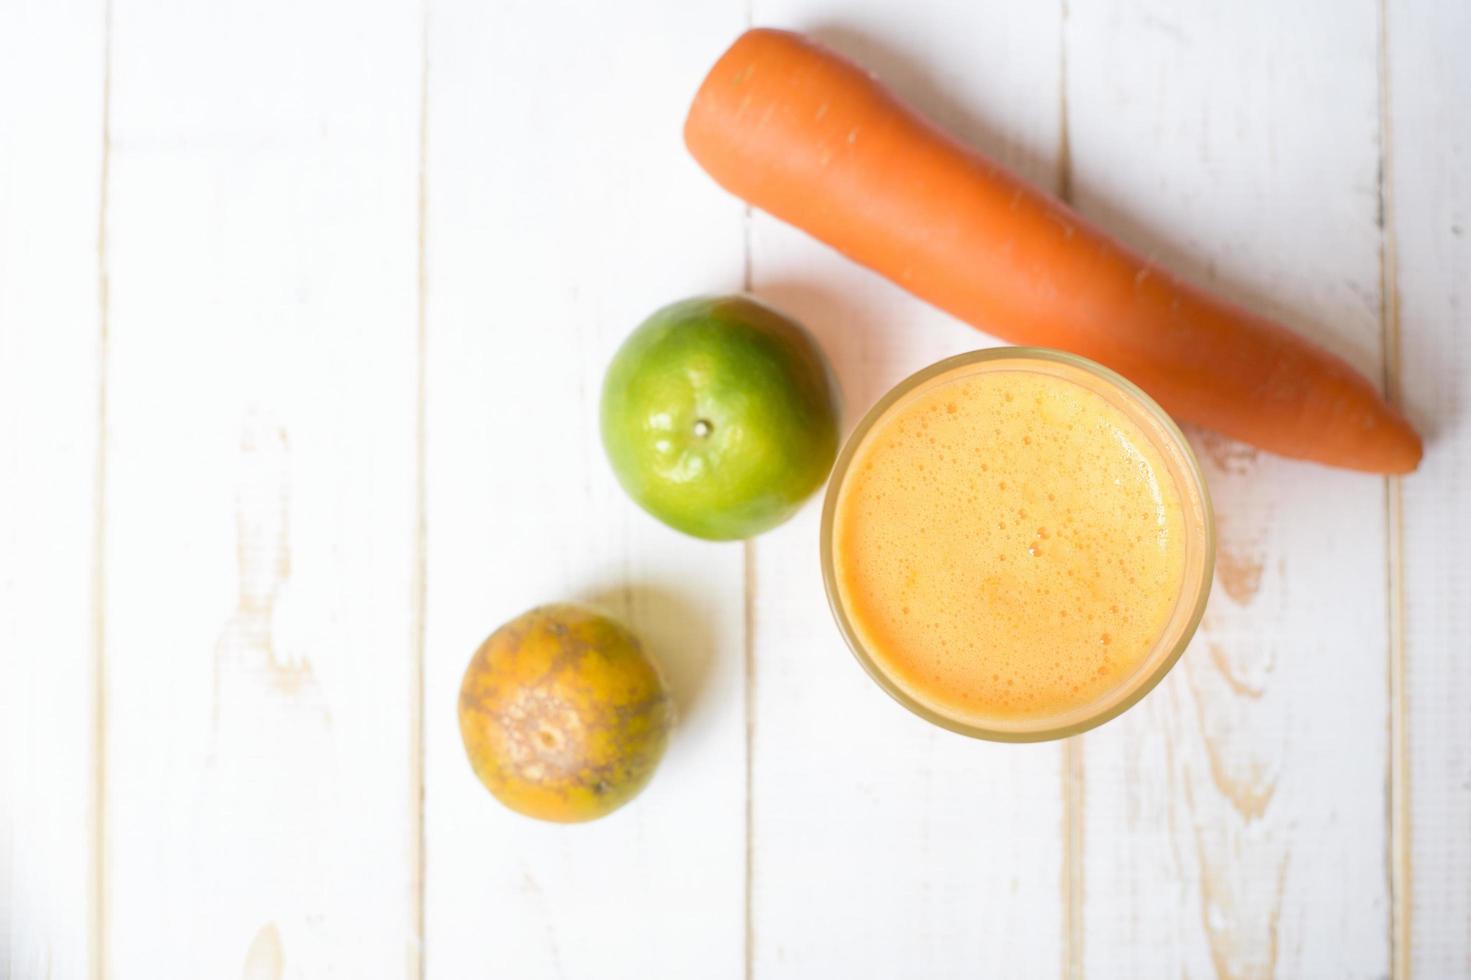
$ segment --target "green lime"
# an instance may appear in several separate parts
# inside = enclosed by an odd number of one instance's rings
[[[836,385],[825,358],[805,330],[789,318],[745,295],[693,298],[664,307],[639,326],[616,353],[605,377],[600,411],[604,447],[620,484],[643,509],[676,529],[705,539],[730,540],[752,537],[787,520],[827,477],[837,451],[839,406]]]

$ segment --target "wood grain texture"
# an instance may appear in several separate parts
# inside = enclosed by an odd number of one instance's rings
[[[1386,192],[1392,296],[1389,309],[1400,355],[1393,380],[1403,405],[1429,435],[1429,450],[1420,471],[1403,481],[1396,519],[1402,519],[1400,587],[1403,618],[1399,669],[1400,751],[1394,864],[1398,888],[1397,975],[1429,978],[1471,975],[1471,679],[1471,511],[1471,427],[1465,392],[1471,377],[1471,283],[1471,70],[1463,50],[1471,31],[1471,8],[1462,3],[1396,0],[1385,5],[1386,109],[1389,118]]]
[[[787,0],[346,4],[13,0],[0,15],[0,977],[794,977],[997,976],[1450,977],[1471,975],[1471,516],[1467,270],[1471,270],[1471,9],[1453,0],[918,2]],[[842,377],[849,429],[884,389],[936,358],[993,343],[718,190],[686,156],[679,126],[702,72],[750,22],[807,30],[867,65],[945,127],[998,156],[1171,266],[1304,330],[1388,384],[1429,438],[1423,470],[1398,484],[1288,462],[1194,431],[1221,523],[1216,592],[1198,639],[1166,684],[1121,719],[1066,745],[990,746],[932,729],[887,699],[844,650],[821,593],[816,500],[789,524],[745,546],[697,543],[642,515],[615,484],[601,454],[596,408],[604,366],[629,329],[670,299],[745,286],[809,324]],[[668,671],[683,719],[647,793],[608,819],[582,827],[543,826],[507,813],[473,780],[454,720],[463,665],[489,630],[534,604],[588,600],[630,623]]]
[[[98,631],[95,571],[100,451],[102,317],[99,251],[102,174],[104,164],[105,10],[100,2],[6,4],[0,7],[0,439],[0,977],[87,977],[95,968],[96,877],[94,668]],[[39,91],[45,99],[17,99],[12,93]]]
[[[413,595],[416,373],[416,188],[420,62],[418,17],[412,8],[268,2],[236,7],[117,0],[113,9],[110,458],[107,543],[107,975],[293,977],[406,975],[417,960],[414,927]]]
[[[1098,976],[1381,976],[1388,973],[1386,531],[1384,481],[1275,459],[1207,434],[1193,436],[1215,499],[1219,537],[1216,587],[1197,639],[1163,686],[1127,715],[1085,738],[1085,969]],[[1072,5],[1066,38],[1072,186],[1078,206],[1168,265],[1301,329],[1376,377],[1381,369],[1377,18],[1372,2],[1276,4],[1113,2]]]
[[[889,700],[855,663],[832,622],[823,593],[817,549],[820,501],[815,499],[791,523],[753,542],[752,969],[755,977],[1040,976],[1055,974],[1064,960],[1062,751],[1059,745],[1007,746],[977,742],[930,726]],[[806,30],[868,67],[938,121],[1043,183],[1052,184],[1057,146],[1060,10],[1054,5],[967,4],[910,6],[759,0],[754,21]],[[756,292],[809,326],[831,358],[844,390],[848,430],[884,391],[910,373],[942,357],[995,343],[774,220],[757,213],[751,227],[752,284]]]
[[[632,4],[579,6],[525,1],[490,5],[436,3],[430,10],[427,245],[428,617],[426,697],[426,969],[429,977],[741,977],[745,859],[742,547],[687,539],[638,510],[617,485],[602,452],[597,415],[603,371],[617,346],[654,309],[686,295],[738,288],[743,266],[741,207],[711,191],[679,143],[683,112],[704,70],[744,23],[739,5]],[[476,781],[465,758],[455,716],[461,674],[477,645],[498,625],[534,605],[568,599],[590,601],[629,624],[667,671],[680,717],[662,766],[640,798],[601,821],[573,827],[537,823],[503,809]]]

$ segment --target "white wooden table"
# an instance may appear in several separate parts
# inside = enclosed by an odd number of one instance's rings
[[[1458,0],[1068,0],[1064,2],[817,0],[352,3],[297,0],[0,0],[0,974],[15,977],[658,977],[1462,977],[1471,971],[1471,8]],[[601,372],[619,340],[653,308],[690,293],[748,288],[808,322],[836,364],[852,422],[888,385],[936,358],[993,342],[718,191],[681,148],[682,113],[706,67],[751,22],[807,29],[868,64],[929,113],[1166,262],[1314,336],[1384,383],[1429,436],[1421,472],[1393,481],[1286,462],[1195,432],[1216,501],[1221,541],[1216,590],[1200,635],[1166,684],[1117,722],[1070,742],[1021,747],[976,743],[926,726],[886,699],[843,649],[820,592],[815,507],[755,543],[716,546],[681,537],[636,510],[610,478],[594,425]],[[611,819],[576,828],[540,825],[503,811],[471,777],[455,725],[455,695],[466,658],[489,629],[533,604],[564,598],[593,599],[634,625],[668,668],[684,720],[650,790]]]

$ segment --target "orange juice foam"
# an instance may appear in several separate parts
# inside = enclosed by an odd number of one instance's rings
[[[1120,688],[1150,655],[1171,617],[1185,572],[1185,521],[1179,492],[1156,446],[1135,421],[1096,392],[1065,378],[1026,369],[1022,363],[1004,368],[963,366],[912,392],[885,411],[856,450],[843,479],[833,516],[832,555],[837,593],[855,632],[878,668],[914,700],[945,716],[973,724],[1008,723],[1061,715]]]

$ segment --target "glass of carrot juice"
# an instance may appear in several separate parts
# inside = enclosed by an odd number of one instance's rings
[[[1179,659],[1200,621],[1212,582],[1214,531],[1208,492],[1193,452],[1174,422],[1153,400],[1121,376],[1079,356],[1037,348],[996,348],[961,355],[933,364],[892,388],[861,420],[838,457],[826,496],[821,529],[822,564],[827,595],[839,628],[863,668],[893,698],[933,724],[974,737],[1004,741],[1036,741],[1074,735],[1112,719],[1148,693]]]

